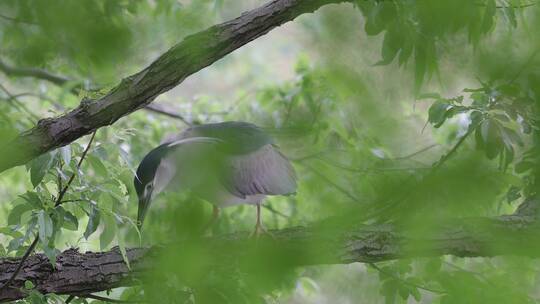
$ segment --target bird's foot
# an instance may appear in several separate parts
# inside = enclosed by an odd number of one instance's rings
[[[268,236],[272,238],[273,239],[275,239],[275,236],[264,228],[261,224],[257,224],[255,227],[254,231],[250,233],[249,238],[253,238],[258,239],[262,236]]]

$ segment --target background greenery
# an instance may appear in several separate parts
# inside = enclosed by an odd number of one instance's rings
[[[35,234],[40,236],[38,248],[53,260],[59,252],[70,247],[93,251],[166,243],[182,238],[211,215],[210,203],[199,202],[178,203],[179,197],[164,196],[152,206],[142,235],[135,229],[136,197],[132,184],[134,170],[143,156],[165,136],[183,130],[187,124],[239,120],[256,123],[275,136],[285,154],[292,159],[300,180],[296,197],[269,197],[264,214],[265,225],[273,229],[311,223],[335,215],[349,214],[352,220],[368,223],[395,222],[421,229],[446,218],[511,214],[523,199],[537,193],[539,142],[538,101],[540,97],[540,4],[518,0],[388,1],[363,0],[352,4],[330,5],[271,32],[193,76],[173,90],[159,97],[154,103],[183,117],[184,121],[141,110],[98,132],[80,169],[77,164],[89,140],[89,136],[0,175],[0,256],[22,256]],[[13,136],[35,125],[40,118],[58,115],[78,105],[82,97],[103,94],[121,78],[138,71],[183,37],[263,4],[262,0],[222,1],[122,0],[67,1],[5,0],[0,2],[0,60],[14,67],[38,67],[73,80],[61,86],[34,79],[0,74],[0,142],[5,145]],[[173,247],[175,251],[163,258],[157,276],[165,269],[173,272],[154,284],[112,290],[111,297],[182,303],[455,303],[539,303],[538,260],[520,257],[478,258],[413,258],[373,265],[359,264],[294,268],[286,267],[288,256],[267,255],[246,263],[242,270],[198,268],[213,256]],[[255,219],[254,207],[242,206],[226,209],[210,233],[216,234],[252,229]],[[64,297],[34,294],[22,302],[57,303]],[[66,193],[61,207],[54,208],[58,194],[72,174],[76,177]],[[82,85],[85,89],[74,96],[71,90]],[[284,261],[268,266],[273,259]]]

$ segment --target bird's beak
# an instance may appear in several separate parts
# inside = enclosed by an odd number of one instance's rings
[[[137,226],[139,230],[140,231],[142,227],[143,223],[151,202],[152,191],[151,190],[147,192],[145,191],[144,195],[139,198],[138,214],[137,221]]]

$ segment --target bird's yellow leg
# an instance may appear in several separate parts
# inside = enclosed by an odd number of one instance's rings
[[[212,216],[210,220],[208,222],[203,228],[203,234],[213,226],[216,222],[219,217],[220,213],[220,209],[217,206],[213,205],[212,205],[213,207]]]
[[[250,234],[249,238],[254,238],[252,237],[259,238],[262,234],[267,235],[273,238],[275,238],[273,234],[267,231],[262,224],[261,215],[261,206],[260,204],[256,204],[257,216],[256,223],[254,231]]]

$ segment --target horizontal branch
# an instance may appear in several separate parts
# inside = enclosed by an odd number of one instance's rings
[[[0,71],[4,72],[7,76],[14,77],[25,77],[38,79],[47,81],[61,87],[67,84],[70,80],[66,77],[54,74],[42,69],[22,67],[17,67],[11,66],[0,60]],[[176,113],[171,112],[163,108],[150,104],[143,108],[146,110],[180,120],[187,125],[191,125],[192,124],[182,116]],[[74,82],[74,86],[69,90],[73,95],[78,96],[81,89],[84,89],[82,85]]]
[[[401,258],[452,255],[462,257],[490,257],[500,255],[518,255],[540,257],[540,229],[533,215],[518,214],[493,218],[471,218],[438,222],[426,231],[411,230],[392,225],[374,225],[354,226],[347,229],[336,229],[335,222],[343,222],[329,220],[311,227],[297,227],[273,231],[274,239],[268,241],[272,248],[272,253],[279,257],[297,257],[286,262],[290,266],[300,266],[322,264],[343,264],[355,262],[371,263]],[[23,270],[13,283],[11,288],[0,292],[0,302],[25,297],[22,287],[26,280],[31,280],[40,292],[47,293],[82,295],[122,286],[129,286],[143,279],[145,272],[156,268],[157,253],[168,249],[162,247],[153,249],[137,248],[126,250],[132,268],[131,272],[124,263],[121,254],[118,250],[96,253],[91,252],[81,253],[74,249],[68,250],[59,255],[54,269],[43,254],[37,254],[30,257],[24,264]],[[206,238],[203,243],[214,261],[231,264],[223,261],[244,258],[248,255],[260,257],[262,253],[256,250],[268,250],[269,246],[251,246],[253,241],[246,241],[247,232]],[[8,279],[15,269],[19,259],[0,259],[0,284]]]
[[[228,54],[253,40],[265,34],[274,28],[294,19],[301,14],[312,12],[324,5],[331,3],[345,2],[347,0],[274,0],[262,6],[247,12],[234,19],[189,36],[163,54],[145,69],[123,80],[105,96],[94,100],[83,100],[77,108],[59,117],[40,120],[34,128],[22,133],[10,143],[2,145],[0,149],[0,172],[15,166],[23,164],[43,153],[65,145],[104,126],[110,125],[122,117],[147,105],[161,94],[173,88],[190,75],[208,66]]]
[[[14,67],[9,65],[1,60],[0,61],[0,71],[4,72],[6,75],[14,77],[28,77],[40,79],[48,81],[56,85],[61,86],[65,85],[69,80],[67,78],[53,74],[47,71],[42,69],[32,68],[28,68]]]

